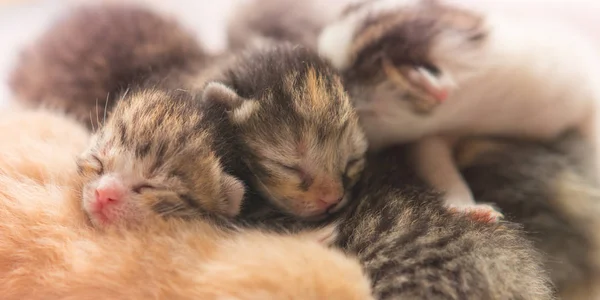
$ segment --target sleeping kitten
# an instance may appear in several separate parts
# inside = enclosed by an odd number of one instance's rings
[[[542,258],[514,224],[505,222],[490,223],[473,220],[476,216],[466,216],[448,212],[443,205],[442,197],[428,188],[416,176],[406,158],[407,148],[393,148],[376,155],[370,156],[362,178],[355,187],[352,204],[334,220],[339,223],[340,230],[335,244],[349,254],[356,256],[371,279],[376,299],[449,299],[456,300],[505,299],[553,299],[549,279],[542,268]],[[303,223],[275,214],[257,221],[252,226],[263,226],[296,230],[321,224]]]
[[[100,122],[105,114],[104,110],[110,111],[118,98],[120,93],[127,89],[130,83],[153,77],[165,84],[179,81],[179,76],[206,65],[211,58],[207,55],[193,35],[175,20],[138,6],[111,3],[109,4],[78,6],[55,23],[42,35],[23,51],[16,64],[9,79],[9,84],[18,101],[26,106],[35,107],[39,106],[55,108],[63,111],[79,120],[91,129],[98,128]]]
[[[83,207],[96,226],[105,226],[117,223],[138,223],[150,215],[156,214],[166,217],[174,216],[189,218],[196,217],[205,218],[212,213],[232,217],[239,213],[245,188],[241,181],[223,171],[219,155],[215,153],[214,138],[218,133],[217,128],[206,120],[198,102],[185,92],[167,92],[149,88],[128,93],[123,100],[118,102],[113,113],[93,137],[88,148],[78,160],[79,173],[84,183],[82,194]]]
[[[3,299],[209,299],[347,299],[366,300],[373,299],[367,279],[356,261],[335,250],[326,248],[319,244],[333,228],[306,232],[293,236],[282,236],[254,230],[224,230],[205,220],[152,219],[134,230],[111,230],[99,231],[89,226],[80,207],[80,199],[74,159],[76,153],[83,151],[88,140],[86,129],[62,116],[46,112],[13,112],[0,120],[0,139],[12,143],[3,143],[0,149],[0,262],[0,287]],[[19,128],[19,138],[15,139],[15,128]],[[327,266],[327,272],[323,272],[323,266]]]
[[[372,150],[377,150],[392,144],[416,141],[414,156],[420,175],[436,188],[446,193],[446,204],[456,208],[489,210],[486,206],[475,206],[470,190],[460,175],[452,159],[453,142],[458,136],[491,135],[552,139],[568,128],[576,128],[585,135],[589,143],[596,144],[595,127],[596,102],[600,97],[599,58],[588,41],[558,26],[513,21],[499,16],[480,14],[432,0],[410,1],[377,0],[363,2],[353,7],[321,33],[319,45],[319,52],[330,60],[340,71],[358,110]]]
[[[591,147],[577,134],[569,133],[548,144],[514,140],[485,138],[478,138],[461,141],[458,146],[457,162],[476,198],[482,201],[493,203],[505,212],[507,220],[522,224],[527,236],[544,255],[544,264],[561,299],[595,299],[600,296],[600,238],[598,234],[600,209],[600,201],[597,184],[594,180],[595,169],[586,162],[592,154]]]

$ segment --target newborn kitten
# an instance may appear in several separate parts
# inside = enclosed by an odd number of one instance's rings
[[[28,106],[42,106],[56,108],[63,111],[79,120],[91,129],[98,128],[106,110],[110,111],[121,92],[127,89],[130,83],[152,77],[165,83],[178,81],[178,74],[194,70],[205,64],[208,58],[194,36],[173,19],[168,18],[141,7],[113,3],[78,7],[54,24],[21,54],[9,79],[9,84],[18,101]]]
[[[370,156],[361,180],[356,184],[352,205],[334,219],[340,229],[335,244],[349,254],[356,256],[371,279],[376,299],[440,299],[465,300],[496,299],[553,299],[549,281],[542,267],[542,256],[534,250],[533,246],[514,225],[506,222],[494,223],[479,222],[460,214],[451,213],[444,209],[441,196],[428,188],[415,175],[406,158],[407,148],[392,148],[378,155]],[[295,229],[321,225],[307,224],[274,215],[258,221],[259,225],[283,227]]]
[[[480,14],[432,0],[413,1],[375,0],[363,2],[347,10],[338,21],[329,25],[320,36],[319,51],[341,71],[346,85],[359,113],[372,149],[377,150],[392,144],[416,141],[414,153],[419,174],[437,189],[446,192],[446,205],[468,209],[491,209],[485,206],[476,207],[470,191],[453,162],[452,151],[454,140],[458,137],[476,135],[491,135],[550,139],[570,128],[578,128],[590,143],[596,144],[595,129],[596,102],[600,95],[599,61],[588,41],[557,26],[512,21],[498,16]]]
[[[368,281],[357,262],[339,252],[319,245],[332,227],[306,232],[293,236],[282,236],[254,230],[223,230],[204,220],[184,221],[177,219],[152,219],[134,230],[111,230],[99,231],[89,226],[80,207],[79,183],[73,182],[77,169],[74,160],[75,153],[82,151],[89,138],[84,128],[63,116],[46,112],[12,112],[0,119],[0,139],[11,143],[3,143],[0,149],[0,262],[0,287],[2,298],[8,300],[33,299],[308,299],[373,300]],[[19,138],[13,140],[15,128],[19,128]],[[327,266],[327,272],[323,272],[323,266]]]
[[[260,50],[247,52],[237,57],[226,67],[217,81],[207,84],[203,91],[203,97],[206,119],[218,127],[219,153],[224,157],[223,162],[226,171],[241,179],[254,191],[282,210],[298,217],[309,218],[321,217],[342,208],[348,202],[348,192],[357,180],[364,165],[364,155],[367,145],[356,115],[338,76],[329,65],[310,50],[286,44]]]
[[[495,204],[505,213],[507,220],[522,224],[527,236],[544,255],[544,264],[561,299],[596,299],[600,294],[600,236],[598,236],[600,208],[598,185],[594,180],[594,169],[586,162],[593,153],[590,146],[577,134],[569,133],[548,144],[514,140],[483,138],[469,139],[459,144],[457,160],[465,178],[477,199]]]
[[[209,212],[233,217],[239,213],[244,193],[244,185],[239,180],[223,171],[219,155],[215,154],[214,138],[218,133],[217,128],[205,119],[197,101],[184,92],[167,92],[150,88],[130,93],[118,102],[113,113],[93,137],[89,147],[78,161],[80,175],[85,183],[82,192],[83,207],[96,227],[118,223],[138,222],[152,214],[183,217],[205,217]]]

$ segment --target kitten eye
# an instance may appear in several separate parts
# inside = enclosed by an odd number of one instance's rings
[[[487,36],[485,32],[479,32],[481,33],[477,33],[469,37],[468,40],[472,42],[477,42],[482,40],[486,38],[486,36]]]
[[[133,192],[140,194],[141,193],[143,189],[155,189],[155,187],[151,185],[147,184],[141,184],[134,186],[132,190],[134,191]]]
[[[93,172],[97,174],[102,174],[104,171],[104,167],[102,162],[99,157],[93,154],[91,156],[90,154],[90,159],[86,159],[82,158],[78,159],[77,164],[79,173],[83,174],[84,173]]]
[[[347,172],[352,168],[356,166],[357,164],[363,160],[363,158],[353,158],[355,159],[351,159],[347,162],[345,170]]]
[[[277,163],[277,165],[286,170],[290,172],[298,173],[299,174],[303,174],[303,172],[299,167],[295,166],[291,166],[280,163]]]

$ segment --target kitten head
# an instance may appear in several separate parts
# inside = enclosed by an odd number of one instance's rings
[[[459,8],[446,5],[434,0],[368,0],[348,7],[337,21],[325,28],[319,38],[319,52],[330,60],[341,71],[346,84],[358,107],[371,104],[378,99],[394,99],[398,104],[419,113],[428,113],[447,98],[454,88],[459,85],[462,77],[473,69],[473,63],[484,48],[488,31],[483,18],[476,13]]]
[[[119,101],[107,122],[93,137],[90,146],[78,160],[79,171],[84,181],[83,192],[83,207],[95,225],[101,226],[125,222],[136,222],[151,214],[167,216],[195,217],[210,213],[232,216],[239,212],[245,188],[239,180],[223,172],[220,161],[211,148],[212,130],[202,120],[202,114],[189,96],[149,89],[133,93]]]
[[[246,180],[264,197],[288,213],[301,217],[318,217],[337,210],[346,204],[348,197],[348,190],[353,186],[364,166],[364,154],[367,147],[365,137],[358,123],[358,119],[338,76],[331,67],[315,54],[305,49],[288,45],[282,45],[269,49],[242,55],[228,72],[229,78],[223,83],[211,82],[205,87],[203,99],[212,115],[217,111],[221,111],[221,117],[234,132],[244,150],[240,152],[240,159],[251,174]]]

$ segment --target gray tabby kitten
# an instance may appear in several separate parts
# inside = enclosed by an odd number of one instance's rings
[[[458,158],[464,176],[477,198],[484,202],[494,203],[505,213],[507,220],[522,224],[527,236],[544,255],[544,267],[548,271],[561,299],[593,299],[592,295],[600,295],[598,288],[600,284],[600,239],[597,233],[600,226],[600,196],[597,185],[593,180],[593,169],[585,161],[591,154],[591,150],[581,137],[571,133],[562,137],[554,143],[547,145],[529,142],[486,139],[475,139],[462,143]]]
[[[340,231],[335,244],[350,254],[356,256],[371,279],[376,299],[459,299],[463,300],[500,299],[553,299],[550,281],[542,267],[542,258],[534,249],[533,245],[514,224],[505,222],[495,223],[479,222],[463,215],[449,212],[443,208],[441,195],[432,191],[416,175],[408,165],[405,148],[393,148],[377,157],[369,157],[363,176],[354,189],[353,202],[347,211],[326,222],[338,222]],[[304,224],[282,217],[278,219],[274,212],[272,217],[257,221],[259,225],[296,230],[305,226],[314,226],[318,224]]]

